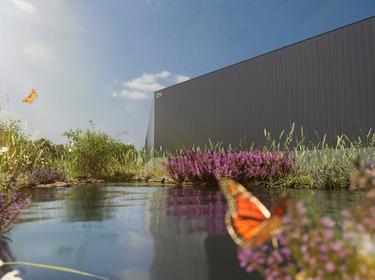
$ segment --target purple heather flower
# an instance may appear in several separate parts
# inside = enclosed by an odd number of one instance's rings
[[[307,246],[306,245],[302,245],[300,248],[300,250],[302,254],[306,254],[308,250]]]
[[[39,168],[35,168],[29,172],[26,173],[26,177],[27,177],[30,184],[32,185],[45,184],[52,183],[58,181],[66,181],[67,177],[66,173],[63,171],[58,169],[47,167],[37,167]]]
[[[336,267],[335,266],[332,262],[328,262],[325,264],[325,268],[328,272],[332,272],[335,271]]]
[[[328,228],[333,228],[335,226],[335,222],[330,218],[328,217],[324,217],[320,219],[320,221],[323,227]]]
[[[239,151],[229,151],[220,153],[213,151],[204,152],[188,150],[181,154],[172,157],[168,159],[164,166],[172,178],[179,183],[186,181],[190,181],[194,183],[209,183],[214,178],[219,179],[224,177],[232,179],[242,183],[247,183],[258,182],[271,179],[275,180],[291,171],[291,161],[287,153],[273,152],[265,152],[255,151],[251,152]]]
[[[289,248],[285,247],[282,247],[280,250],[280,251],[284,256],[289,257],[291,256],[291,252]]]
[[[328,253],[329,249],[327,246],[328,245],[322,244],[319,246],[319,251],[323,254],[324,254]]]
[[[330,244],[331,249],[337,252],[343,250],[344,246],[342,242],[340,241],[335,241]]]
[[[314,266],[316,265],[316,258],[312,257],[311,257],[308,262],[309,265],[313,267]]]
[[[323,235],[326,240],[330,240],[333,239],[334,235],[334,231],[333,230],[329,228],[330,229],[326,229],[323,231]]]

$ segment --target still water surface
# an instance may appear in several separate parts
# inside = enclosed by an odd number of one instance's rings
[[[73,268],[114,279],[145,280],[203,280],[210,279],[221,280],[262,279],[259,275],[247,273],[239,267],[236,252],[237,248],[225,231],[224,219],[227,205],[219,191],[205,191],[189,188],[165,187],[134,184],[110,184],[103,186],[78,186],[67,189],[37,190],[33,191],[33,204],[24,210],[17,224],[7,236],[8,240],[0,241],[0,259],[11,259],[63,266]],[[344,191],[333,191],[289,190],[291,197],[305,200],[309,211],[331,216],[339,222],[341,209],[359,204],[363,198],[358,192],[354,194]],[[66,273],[26,267],[17,267],[24,279],[32,280],[51,279],[89,279],[85,277]],[[257,189],[252,191],[269,207],[275,204],[282,191],[273,189]]]

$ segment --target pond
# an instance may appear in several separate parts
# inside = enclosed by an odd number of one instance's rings
[[[192,188],[163,187],[155,185],[135,184],[108,184],[104,186],[77,186],[67,189],[37,190],[33,192],[33,204],[24,210],[17,223],[7,236],[7,240],[2,240],[0,244],[0,259],[25,261],[69,267],[114,279],[145,280],[157,280],[252,279],[262,279],[259,275],[247,273],[239,267],[235,244],[226,233],[224,218],[226,203],[219,191],[205,191]],[[291,197],[305,200],[309,211],[330,216],[339,221],[341,209],[361,203],[363,199],[360,193],[350,193],[346,191],[336,191],[288,190]],[[47,270],[20,266],[15,268],[21,271],[23,279],[31,280],[50,279],[89,279],[82,276]],[[266,206],[271,207],[284,190],[259,188],[252,191]]]

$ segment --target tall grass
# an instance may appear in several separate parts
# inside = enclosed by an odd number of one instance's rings
[[[19,122],[11,120],[7,120],[0,122],[0,145],[9,149],[1,155],[0,167],[1,173],[9,173],[15,176],[18,176],[27,171],[35,167],[44,165],[46,162],[43,156],[43,150],[39,149],[38,145],[29,139],[22,130]]]
[[[297,133],[294,124],[288,132],[282,131],[277,138],[273,138],[271,134],[265,130],[266,146],[272,150],[286,150],[290,152],[295,160],[296,167],[300,173],[312,177],[316,186],[328,188],[344,187],[348,187],[349,183],[349,173],[353,170],[355,161],[359,158],[366,162],[375,162],[375,135],[370,129],[365,137],[359,137],[352,139],[345,135],[338,135],[333,145],[328,144],[326,135],[319,137],[314,141],[305,137],[304,132],[302,127]]]

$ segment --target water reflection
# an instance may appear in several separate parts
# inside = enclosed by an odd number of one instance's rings
[[[204,191],[192,188],[186,188],[184,189],[176,187],[175,188],[171,188],[166,191],[166,198],[165,205],[166,211],[165,215],[168,217],[174,217],[177,223],[182,220],[190,221],[187,228],[183,229],[185,234],[188,233],[195,233],[202,232],[210,234],[224,234],[226,230],[222,217],[225,213],[227,208],[225,202],[221,193],[216,191]]]
[[[116,186],[103,188],[100,186],[78,186],[68,189],[37,189],[32,194],[33,203],[24,213],[20,218],[19,223],[40,221],[42,220],[57,219],[63,218],[65,222],[96,221],[102,221],[113,218],[116,212],[119,207],[133,205],[132,200],[138,200],[133,196],[135,192],[117,191]],[[122,199],[127,195],[126,199]]]
[[[249,279],[249,275],[244,272],[238,265],[235,246],[231,239],[227,236],[224,218],[227,207],[221,193],[217,191],[204,191],[193,188],[172,188],[167,190],[161,189],[154,192],[152,201],[149,210],[151,214],[149,229],[154,239],[154,256],[151,268],[152,279],[244,279]],[[255,272],[252,276],[256,276]]]
[[[307,211],[309,215],[317,215],[319,216],[328,215],[340,224],[342,219],[341,212],[344,209],[353,207],[364,202],[365,197],[363,192],[350,192],[347,190],[337,190],[333,191],[306,189],[294,189],[264,188],[254,187],[249,189],[267,208],[272,209],[277,203],[282,195],[288,194],[291,199],[295,201],[300,200],[304,201]]]
[[[119,184],[96,187],[79,186],[68,189],[38,190],[33,193],[33,205],[24,211],[19,222],[8,236],[13,242],[0,243],[0,248],[8,257],[35,262],[65,266],[116,279],[153,280],[195,279],[199,280],[212,279],[218,280],[235,279],[262,279],[256,274],[248,274],[240,268],[237,259],[237,248],[226,232],[224,217],[226,210],[226,203],[220,192],[191,188],[177,188],[151,187],[144,185]],[[362,199],[359,193],[298,190],[287,190],[292,197],[305,200],[307,207],[313,212],[328,214],[339,219],[340,209],[360,203]],[[32,280],[49,279],[81,279],[83,278],[60,273],[29,268],[24,268],[24,279]],[[270,209],[277,201],[283,190],[253,188],[253,192]]]
[[[65,211],[64,216],[65,222],[90,221],[101,221],[106,220],[112,218],[114,213],[115,209],[110,207],[111,205],[110,201],[114,200],[117,196],[115,194],[111,194],[108,198],[108,192],[98,187],[88,187],[90,188],[89,192],[86,188],[74,187],[69,194],[69,199],[65,201],[64,210]]]

